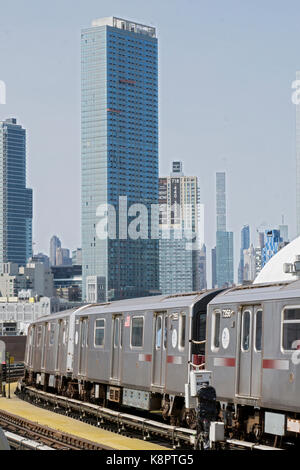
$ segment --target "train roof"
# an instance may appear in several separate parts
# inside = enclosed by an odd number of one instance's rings
[[[102,314],[124,312],[131,312],[147,310],[151,310],[162,311],[171,308],[176,308],[192,307],[197,302],[201,300],[208,295],[212,295],[220,290],[214,289],[197,292],[185,293],[178,294],[162,295],[145,297],[128,299],[109,302],[98,304],[88,304],[75,309],[66,310],[38,318],[35,322],[43,321],[55,318],[63,318],[73,313],[80,315],[84,313],[94,314]]]
[[[213,298],[209,305],[215,305],[227,303],[248,303],[260,301],[274,300],[278,299],[299,298],[300,300],[300,279],[295,281],[285,281],[273,283],[255,284],[239,286],[228,289],[222,292],[217,296]]]

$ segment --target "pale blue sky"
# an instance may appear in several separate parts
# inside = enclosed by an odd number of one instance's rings
[[[227,228],[235,232],[235,265],[238,261],[241,227],[248,222],[251,226],[253,242],[256,227],[265,222],[269,225],[278,226],[284,213],[292,239],[295,235],[295,106],[291,101],[291,84],[300,65],[300,2],[292,0],[285,2],[274,0],[150,0],[31,0],[15,0],[11,2],[0,0],[0,80],[5,80],[7,87],[7,105],[0,105],[0,120],[14,115],[28,131],[28,184],[34,189],[34,238],[36,251],[49,252],[49,239],[54,233],[60,237],[64,246],[72,249],[80,245],[80,29],[90,25],[92,19],[114,15],[157,27],[159,42],[160,104],[160,165],[161,175],[169,174],[171,160],[182,159],[186,174],[198,175],[201,189],[201,200],[206,206],[206,239],[209,252],[215,241],[215,172],[225,170],[227,174]]]

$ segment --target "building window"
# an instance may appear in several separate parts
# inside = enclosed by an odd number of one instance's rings
[[[132,318],[131,327],[131,346],[134,347],[143,347],[143,341],[144,321],[144,317],[134,317]]]
[[[282,349],[285,351],[290,351],[298,349],[300,344],[300,307],[287,307],[283,309],[282,322]]]
[[[94,342],[95,346],[104,346],[105,340],[105,320],[103,319],[96,319],[95,322],[95,337]]]

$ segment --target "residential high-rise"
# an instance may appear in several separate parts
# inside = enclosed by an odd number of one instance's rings
[[[196,176],[184,176],[182,162],[177,161],[172,163],[172,171],[169,177],[159,178],[160,231],[159,250],[159,273],[160,291],[165,294],[170,294],[178,292],[186,292],[200,290],[200,285],[207,282],[200,277],[205,274],[203,267],[200,275],[200,244],[204,242],[200,240],[200,194],[198,184],[198,180]]]
[[[150,217],[151,205],[158,205],[158,48],[155,28],[118,18],[110,17],[93,21],[92,27],[82,30],[81,37],[81,179],[82,197],[81,201],[83,300],[87,298],[86,292],[87,278],[100,278],[104,291],[100,296],[108,300],[149,295],[158,292],[158,236],[146,237],[144,229],[155,226],[158,233],[158,222]],[[130,235],[129,227],[141,206],[147,209],[147,215],[143,214],[143,227],[140,234],[135,237]],[[100,230],[105,219],[106,210],[109,210],[109,236]],[[111,223],[110,217],[113,212],[117,224]]]
[[[216,283],[218,287],[231,286],[234,280],[233,269],[233,232],[226,232],[226,179],[225,172],[216,172],[216,224],[217,228],[216,235]]]
[[[242,285],[244,278],[244,250],[245,250],[249,249],[250,245],[250,230],[249,225],[244,225],[244,226],[241,231],[241,241],[240,256],[240,260],[238,270],[238,283]]]
[[[50,264],[51,266],[55,266],[56,264],[56,252],[57,248],[61,248],[61,242],[59,238],[55,235],[53,235],[50,241]]]
[[[0,122],[0,263],[13,262],[19,265],[25,265],[27,260],[32,256],[32,189],[26,188],[26,130],[22,126],[17,124],[17,120],[14,117]]]

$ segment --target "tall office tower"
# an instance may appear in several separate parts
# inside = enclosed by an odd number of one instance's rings
[[[214,247],[211,251],[211,258],[212,276],[212,288],[218,287],[217,286],[216,269],[216,247]]]
[[[152,223],[153,232],[158,232],[158,213],[156,221],[150,218],[151,205],[158,204],[158,47],[155,28],[113,17],[93,21],[92,27],[82,30],[81,39],[82,62],[81,103],[81,175],[82,196],[81,205],[83,288],[83,299],[86,299],[86,279],[92,276],[101,278],[101,285],[105,286],[105,298],[109,300],[150,295],[158,291],[158,236],[148,234]],[[143,212],[141,219],[140,233],[131,233],[130,228],[139,214],[137,204],[142,204],[147,213]],[[102,229],[108,204],[108,235]]]
[[[203,242],[200,238],[200,195],[198,185],[198,180],[196,176],[184,176],[182,166],[182,162],[172,162],[172,171],[169,177],[159,178],[159,203],[160,215],[159,266],[160,291],[165,294],[170,294],[178,292],[185,292],[200,290],[200,262],[199,253],[200,247]]]
[[[17,124],[17,120],[13,118],[4,121],[0,121],[0,263],[7,262],[13,262],[19,265],[25,265],[28,258],[32,256],[32,189],[26,188],[26,130],[22,126]]]
[[[242,285],[244,278],[244,250],[245,250],[249,249],[250,245],[250,230],[249,225],[244,225],[244,226],[241,231],[241,241],[240,256],[240,260],[238,270],[238,283]]]
[[[296,216],[297,232],[297,236],[300,236],[300,104],[296,104]],[[300,71],[296,71],[296,80],[300,80]]]
[[[280,234],[279,230],[275,229],[273,230],[266,230],[265,232],[265,236],[264,249],[263,247],[262,252],[261,263],[262,267],[281,249],[283,240],[280,236]]]
[[[226,181],[224,172],[216,172],[216,224],[217,228],[216,237],[216,282],[218,287],[231,286],[234,280],[233,269],[233,232],[226,232]]]
[[[50,240],[50,264],[51,266],[55,266],[56,264],[56,252],[57,248],[61,248],[61,242],[59,238],[55,235],[54,234]]]

